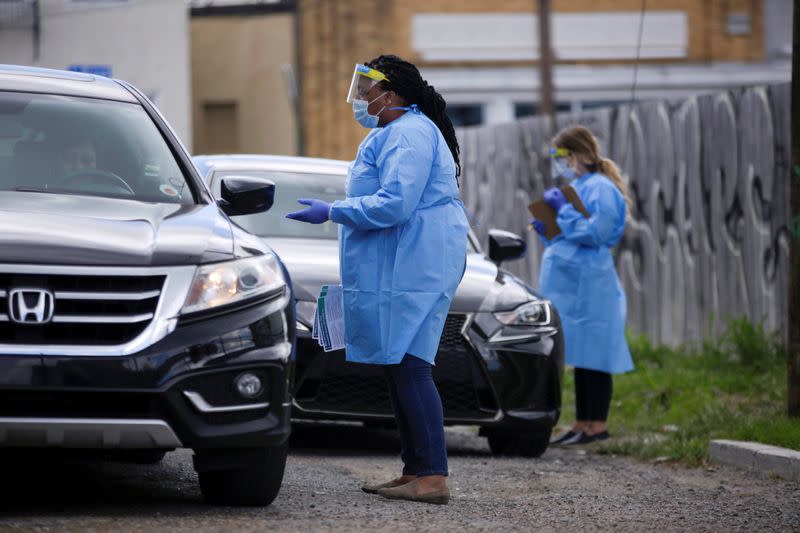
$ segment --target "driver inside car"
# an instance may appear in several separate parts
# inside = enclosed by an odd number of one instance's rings
[[[116,173],[97,166],[97,153],[95,141],[90,137],[80,134],[75,136],[60,138],[51,145],[51,152],[53,156],[50,188],[90,194],[119,194],[128,196],[135,195],[134,191],[126,180]]]
[[[97,169],[97,159],[95,147],[93,141],[87,137],[79,137],[66,140],[58,154],[58,163],[60,166],[58,176],[67,176],[83,170],[92,169]]]

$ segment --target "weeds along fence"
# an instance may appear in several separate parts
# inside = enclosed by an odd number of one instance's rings
[[[579,113],[557,114],[555,130],[573,124],[585,124],[599,137],[604,153],[618,163],[631,190],[634,205],[624,237],[616,252],[617,268],[627,295],[629,328],[654,342],[673,345],[699,339],[711,330],[724,327],[724,318],[744,316],[772,330],[786,331],[789,233],[789,196],[790,84],[748,88],[672,101],[652,101]],[[536,288],[542,247],[535,232],[529,232],[527,204],[552,183],[546,149],[552,131],[546,117],[534,117],[507,124],[459,129],[458,134],[462,152],[462,196],[477,226],[473,228],[485,246],[489,228],[501,228],[525,235],[530,249],[525,259],[504,266]]]

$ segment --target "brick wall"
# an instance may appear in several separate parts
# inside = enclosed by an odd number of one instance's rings
[[[355,63],[365,61],[379,54],[393,49],[392,34],[386,31],[386,6],[391,3],[383,0],[299,0],[298,7],[300,22],[300,48],[302,99],[302,112],[304,128],[305,154],[311,156],[351,159],[355,157],[355,149],[367,131],[354,121],[350,107],[345,101]]]

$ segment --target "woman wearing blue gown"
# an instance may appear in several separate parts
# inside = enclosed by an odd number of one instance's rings
[[[459,150],[453,127],[445,112],[445,100],[423,80],[416,66],[390,54],[356,66],[347,101],[352,104],[354,118],[370,131],[362,142],[347,175],[346,198],[329,204],[317,199],[299,199],[309,208],[286,216],[312,224],[330,221],[339,224],[340,264],[343,293],[346,355],[348,361],[379,365],[385,369],[394,413],[401,439],[402,475],[388,482],[363,486],[362,490],[389,498],[444,504],[450,500],[442,404],[432,378],[432,367],[450,304],[465,270],[468,224],[458,190]]]
[[[564,196],[560,189],[555,188],[545,191],[545,200],[557,213],[557,223],[561,231],[551,242],[545,238],[546,226],[540,221],[532,221],[546,248],[540,265],[539,291],[554,303],[562,319],[565,343],[565,362],[575,368],[576,421],[571,430],[552,442],[558,444],[583,444],[609,438],[606,424],[612,393],[612,374],[633,370],[633,363],[625,337],[626,313],[626,298],[616,272],[612,250],[619,242],[624,232],[629,201],[627,189],[614,162],[601,156],[599,143],[590,130],[580,125],[562,130],[554,140],[551,152],[554,174],[570,181],[590,215],[585,218]]]

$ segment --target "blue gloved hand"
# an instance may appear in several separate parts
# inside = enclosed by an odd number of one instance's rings
[[[539,220],[533,219],[531,219],[531,224],[537,233],[538,233],[543,237],[545,236],[546,230],[546,224],[543,222]]]
[[[329,215],[331,204],[317,199],[312,199],[300,198],[297,203],[310,206],[306,209],[286,214],[286,218],[314,224],[320,224],[329,220]]]
[[[544,196],[544,201],[553,209],[557,212],[559,211],[561,207],[567,203],[567,201],[560,189],[556,188],[552,188],[545,191]]]

